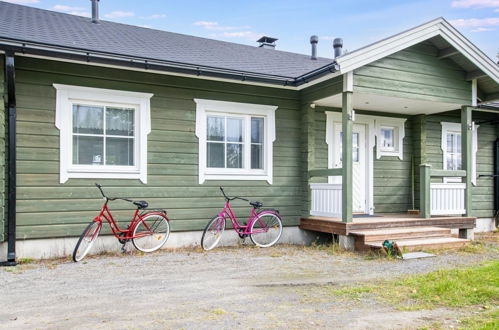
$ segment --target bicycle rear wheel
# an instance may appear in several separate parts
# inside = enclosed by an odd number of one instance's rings
[[[143,252],[152,252],[161,248],[166,242],[169,236],[170,230],[170,226],[168,221],[164,215],[155,213],[153,214],[145,214],[140,221],[134,228],[132,243],[137,249]]]
[[[279,240],[282,233],[282,222],[280,217],[277,213],[268,211],[262,211],[256,215],[250,229],[250,238],[254,244],[260,247],[269,247],[275,244]]]
[[[225,229],[225,220],[222,216],[216,215],[218,216],[213,217],[210,221],[205,228],[202,236],[201,245],[203,249],[207,251],[213,249],[219,242]]]
[[[86,228],[81,235],[74,249],[72,257],[74,262],[81,261],[87,254],[90,250],[93,244],[97,238],[100,232],[102,225],[102,221],[92,221]]]

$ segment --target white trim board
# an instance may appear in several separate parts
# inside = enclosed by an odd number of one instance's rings
[[[102,178],[119,179],[140,179],[143,183],[147,183],[147,137],[151,130],[150,117],[150,99],[154,94],[77,86],[58,84],[52,84],[56,91],[56,112],[55,125],[60,131],[59,141],[60,145],[60,183],[64,183],[70,178],[93,178],[98,179]],[[134,166],[111,166],[73,165],[72,160],[72,102],[124,106],[129,106],[135,108],[135,121]]]
[[[449,122],[441,122],[441,145],[443,164],[443,169],[447,171],[447,164],[445,160],[445,155],[447,151],[447,142],[446,135],[448,131],[462,133],[461,123]],[[477,184],[477,162],[478,140],[478,131],[479,125],[475,125],[473,122],[472,141],[472,158],[471,181],[474,186],[478,185]],[[461,178],[443,178],[443,182],[461,182]]]
[[[445,40],[497,83],[499,83],[499,70],[496,64],[486,55],[460,33],[448,22],[441,17],[400,33],[339,57],[336,60],[340,67],[340,72],[345,73],[351,71],[370,63],[417,44],[436,36],[441,36]]]
[[[273,143],[276,138],[275,117],[275,113],[277,106],[253,104],[202,99],[194,99],[196,106],[196,129],[195,133],[199,140],[199,151],[198,155],[199,175],[199,184],[203,183],[207,180],[265,180],[271,185],[273,181]],[[233,114],[244,115],[252,115],[264,117],[264,170],[240,169],[208,169],[206,164],[207,152],[206,129],[207,113]],[[246,139],[247,141],[249,132],[248,131]]]

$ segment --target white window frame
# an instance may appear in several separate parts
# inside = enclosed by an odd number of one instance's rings
[[[55,125],[60,131],[60,183],[64,183],[71,178],[92,178],[99,179],[103,178],[116,179],[138,179],[147,184],[147,135],[151,132],[150,121],[150,99],[154,94],[85,87],[57,84],[52,84],[56,90],[56,116]],[[72,104],[79,104],[104,106],[115,106],[135,109],[135,123],[134,166],[98,165],[73,165]]]
[[[402,160],[403,160],[403,140],[405,136],[405,126],[406,118],[393,118],[377,117],[376,122],[376,158],[379,159],[383,156],[395,156]],[[386,148],[382,146],[382,135],[381,130],[386,128],[393,129],[393,140],[394,146],[390,148]]]
[[[462,134],[462,130],[461,123],[449,122],[441,122],[442,129],[441,136],[441,144],[443,164],[443,169],[447,171],[447,163],[446,159],[447,149],[447,135],[448,131],[457,133]],[[471,182],[475,187],[477,183],[476,166],[476,157],[478,146],[478,131],[479,125],[475,125],[473,121],[472,125],[473,129],[472,134],[472,157]],[[443,179],[444,183],[462,182],[462,179],[458,177],[445,177]]]
[[[278,106],[261,105],[244,103],[220,101],[201,99],[194,99],[196,106],[196,135],[199,140],[199,184],[203,183],[207,180],[265,180],[272,185],[273,177],[273,143],[276,137],[275,128],[275,112]],[[241,169],[225,168],[207,168],[207,115],[231,116],[251,116],[264,118],[264,153],[263,169],[250,169],[250,148],[245,148],[245,156],[243,157],[245,164],[245,168]],[[248,127],[245,127],[245,144],[249,144],[251,131]]]

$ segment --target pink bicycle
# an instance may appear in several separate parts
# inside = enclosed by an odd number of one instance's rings
[[[219,243],[222,235],[226,227],[226,219],[229,218],[234,229],[242,239],[249,236],[252,242],[259,247],[269,247],[277,243],[281,236],[282,232],[282,219],[278,210],[270,209],[260,210],[264,203],[253,201],[239,197],[228,197],[221,186],[220,189],[225,198],[226,202],[223,211],[213,217],[207,225],[203,233],[201,243],[204,250],[211,250]],[[243,224],[239,223],[230,206],[230,201],[236,199],[247,201],[253,207],[247,224]]]

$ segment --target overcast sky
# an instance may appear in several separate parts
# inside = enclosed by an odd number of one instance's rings
[[[332,39],[340,37],[344,38],[344,47],[350,51],[441,16],[448,20],[490,57],[497,61],[496,55],[499,51],[499,0],[423,0],[419,1],[387,0],[377,1],[365,0],[200,0],[100,0],[101,18],[122,23],[246,44],[257,45],[255,41],[262,35],[278,38],[277,49],[301,53],[310,53],[309,37],[314,34],[320,37],[318,48],[319,57],[333,57]],[[9,2],[85,16],[90,14],[91,0],[7,0]]]

